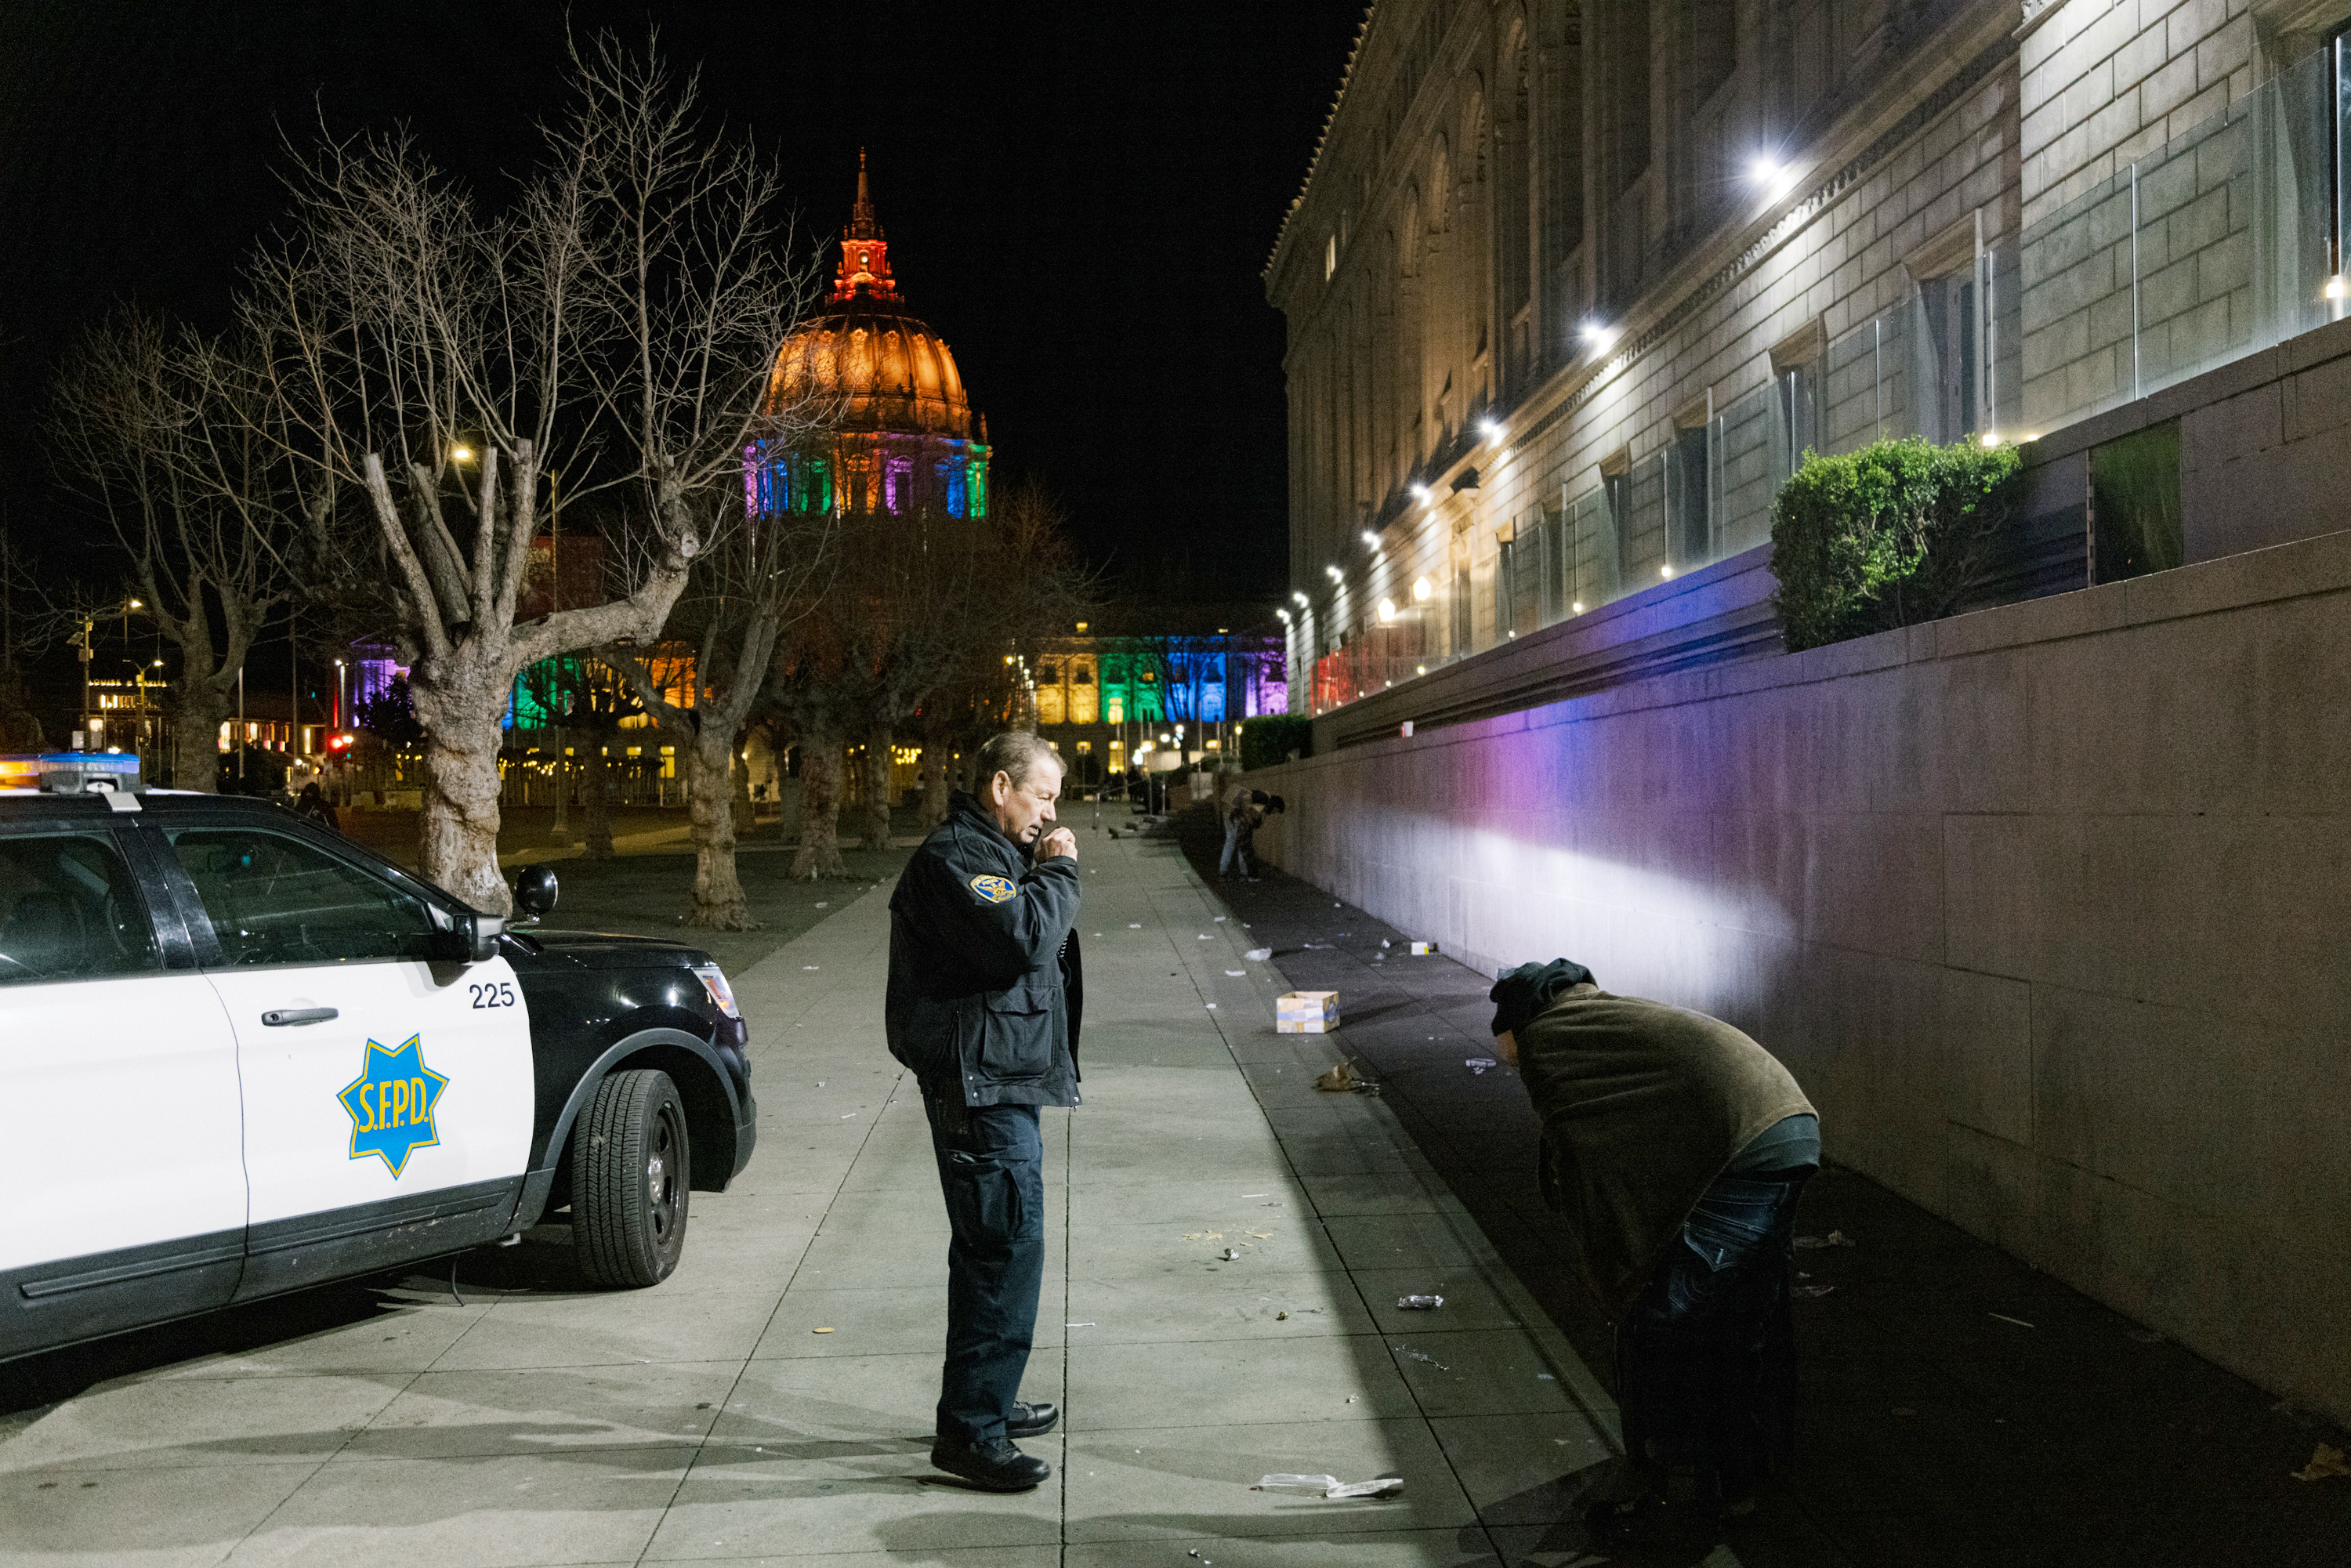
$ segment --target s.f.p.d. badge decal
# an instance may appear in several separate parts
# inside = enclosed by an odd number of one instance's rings
[[[420,1037],[413,1035],[396,1050],[368,1040],[362,1074],[339,1095],[353,1124],[350,1158],[380,1157],[397,1179],[414,1150],[439,1143],[434,1113],[448,1079],[423,1065]]]
[[[1018,887],[1011,880],[997,874],[983,874],[972,878],[968,885],[983,900],[991,904],[999,904],[1009,900],[1018,894]]]

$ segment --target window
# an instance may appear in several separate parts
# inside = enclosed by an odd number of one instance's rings
[[[1092,670],[1087,664],[1073,665],[1071,676],[1071,684],[1079,685],[1092,685],[1094,678]]]
[[[1708,424],[1700,423],[1677,430],[1670,452],[1668,484],[1668,563],[1677,570],[1701,563],[1710,557],[1709,502],[1711,490],[1708,457]]]
[[[1819,444],[1818,424],[1817,363],[1809,361],[1775,371],[1773,408],[1781,472],[1792,476],[1807,451],[1816,450]]]
[[[1965,268],[1925,281],[1919,291],[1917,379],[1920,434],[1938,445],[1960,440],[1979,428],[1979,373],[1981,353],[1976,263],[1970,262]]]
[[[1059,664],[1049,660],[1039,663],[1035,678],[1040,685],[1058,684],[1061,678]]]
[[[162,967],[148,913],[129,868],[110,834],[60,833],[0,838],[0,985],[26,984],[155,971]]]
[[[308,843],[272,832],[246,829],[184,829],[172,835],[172,843],[198,892],[226,963],[234,965],[316,964],[373,959],[423,959],[440,956],[440,925],[423,901]]]

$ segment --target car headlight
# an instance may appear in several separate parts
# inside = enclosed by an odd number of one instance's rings
[[[692,971],[701,982],[714,1003],[726,1017],[739,1020],[742,1017],[729,984],[720,968],[715,965],[695,967]]]

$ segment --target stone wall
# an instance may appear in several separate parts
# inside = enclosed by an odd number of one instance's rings
[[[2351,973],[2340,951],[2351,917],[2351,533],[2335,533],[2094,590],[2064,594],[1798,654],[1659,676],[1547,706],[1354,746],[1250,777],[1290,803],[1258,840],[1272,862],[1481,967],[1564,954],[1593,966],[1604,984],[1720,1014],[1786,1059],[1822,1109],[1830,1155],[2263,1385],[2351,1421]]]

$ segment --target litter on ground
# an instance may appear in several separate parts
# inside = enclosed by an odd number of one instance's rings
[[[2035,1327],[2034,1324],[2009,1315],[1996,1312],[1989,1312],[1987,1315],[1997,1320],[2030,1329]]]
[[[1268,947],[1260,947],[1249,950],[1245,953],[1245,957],[1252,961],[1266,961],[1271,956],[1271,949]]]
[[[1238,977],[1246,976],[1246,970],[1226,970],[1225,973],[1228,977]]]
[[[1808,1300],[1823,1297],[1836,1288],[1833,1285],[1820,1286],[1805,1285],[1792,1287],[1790,1293],[1792,1298]]]
[[[1857,1241],[1846,1236],[1840,1230],[1833,1230],[1826,1236],[1801,1236],[1794,1239],[1793,1245],[1797,1249],[1814,1249],[1838,1247],[1852,1248],[1857,1247]]]
[[[1498,1065],[1496,1059],[1480,1057],[1465,1059],[1465,1065],[1472,1071],[1474,1075],[1482,1075],[1486,1071]]]
[[[1410,1294],[1398,1297],[1396,1304],[1398,1309],[1411,1311],[1432,1311],[1444,1306],[1444,1297],[1437,1294]]]
[[[1399,1496],[1405,1485],[1402,1477],[1385,1476],[1361,1482],[1346,1483],[1331,1475],[1304,1475],[1282,1473],[1263,1476],[1253,1490],[1318,1490],[1327,1499],[1381,1498]]]
[[[1342,1062],[1318,1076],[1315,1082],[1318,1090],[1337,1092],[1350,1092],[1357,1086],[1358,1081],[1354,1076],[1349,1063]]]
[[[2312,1459],[2304,1469],[2291,1473],[2294,1479],[2305,1481],[2313,1481],[2332,1477],[2351,1476],[2351,1464],[2346,1464],[2345,1451],[2324,1442],[2317,1444]]]

